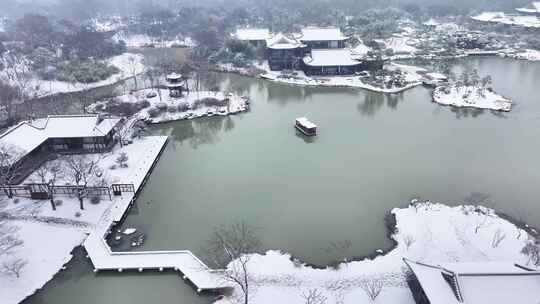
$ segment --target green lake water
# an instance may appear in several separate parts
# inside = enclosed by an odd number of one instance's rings
[[[492,75],[495,91],[515,100],[515,108],[509,113],[449,108],[432,103],[429,89],[418,87],[398,95],[386,95],[353,89],[337,88],[301,88],[233,75],[223,75],[223,88],[251,96],[251,112],[228,117],[216,117],[169,123],[152,127],[150,133],[170,136],[170,143],[122,227],[137,227],[148,236],[142,250],[192,250],[203,258],[205,243],[215,226],[243,220],[257,227],[265,249],[280,249],[311,263],[325,265],[345,257],[362,256],[390,246],[383,218],[394,207],[406,206],[413,196],[453,204],[480,198],[489,206],[533,224],[540,222],[538,186],[540,179],[540,96],[540,64],[496,58],[477,58],[458,61],[456,70],[467,66],[479,70],[480,75]],[[30,298],[26,303],[148,303],[156,300],[162,303],[202,303],[210,301],[212,297],[200,297],[175,274],[144,273],[94,274],[88,262],[83,259],[62,274],[68,278],[53,280],[44,291]],[[293,127],[294,119],[304,115],[319,126],[319,136],[309,139],[298,135]],[[351,243],[347,249],[333,250],[332,243]]]

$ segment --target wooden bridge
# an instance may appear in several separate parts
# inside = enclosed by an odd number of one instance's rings
[[[219,290],[230,287],[220,274],[223,270],[212,270],[191,252],[186,250],[178,251],[152,251],[130,252],[112,252],[104,237],[109,231],[102,231],[102,234],[96,231],[89,236],[83,244],[93,265],[95,272],[103,270],[115,270],[119,272],[126,270],[135,270],[141,272],[145,270],[155,270],[162,271],[168,269],[172,269],[181,273],[183,278],[190,281],[196,288],[198,292]]]

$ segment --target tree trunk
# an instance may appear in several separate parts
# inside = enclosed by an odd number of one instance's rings
[[[52,186],[49,186],[49,194],[51,206],[53,211],[56,211],[56,206],[54,202],[54,198]]]
[[[83,210],[84,210],[84,207],[82,194],[79,194],[78,197],[80,204],[80,209]]]

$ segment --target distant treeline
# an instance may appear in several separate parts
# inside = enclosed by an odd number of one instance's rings
[[[2,0],[2,14],[15,17],[31,12],[49,15],[61,18],[83,20],[101,15],[118,14],[131,15],[146,12],[146,13],[163,9],[175,11],[185,7],[201,7],[227,10],[246,9],[256,15],[261,15],[265,12],[277,10],[285,10],[294,15],[303,14],[312,14],[317,11],[328,12],[337,10],[353,15],[372,8],[383,8],[394,7],[403,9],[413,14],[432,15],[465,14],[485,10],[509,10],[526,5],[533,0],[396,0],[37,0]]]

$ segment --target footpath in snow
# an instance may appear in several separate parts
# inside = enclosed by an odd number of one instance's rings
[[[88,235],[107,229],[115,221],[120,220],[132,201],[135,193],[125,193],[120,197],[113,196],[112,202],[104,196],[98,204],[92,204],[89,199],[85,199],[85,210],[80,210],[77,198],[71,197],[57,196],[56,200],[61,200],[62,204],[57,206],[57,210],[53,211],[48,200],[38,201],[22,198],[11,200],[5,198],[0,204],[0,215],[8,215],[19,219],[6,221],[7,225],[16,230],[15,235],[24,242],[22,246],[16,247],[9,255],[0,255],[0,263],[9,262],[14,258],[20,258],[28,263],[22,270],[19,278],[0,274],[0,297],[2,304],[16,304],[32,294],[50,280],[71,258],[71,252],[77,246],[81,245]],[[136,190],[143,185],[146,177],[167,141],[167,137],[161,136],[138,138],[132,144],[122,147],[116,146],[112,152],[105,154],[99,164],[108,180],[112,183],[134,183]],[[110,169],[121,152],[126,152],[129,159],[127,168]]]
[[[460,87],[454,86],[439,86],[434,89],[433,94],[433,101],[439,104],[460,107],[470,107],[484,109],[488,109],[507,112],[511,110],[512,104],[511,100],[496,93],[488,89],[469,86]]]
[[[257,285],[251,291],[251,303],[263,304],[280,303],[301,304],[306,303],[302,295],[310,290],[316,289],[331,303],[357,304],[362,303],[373,303],[362,287],[367,282],[382,282],[382,291],[374,303],[390,303],[411,304],[415,303],[406,281],[406,275],[403,258],[429,263],[503,261],[528,265],[528,258],[519,251],[529,242],[530,234],[495,214],[493,210],[475,206],[460,206],[454,207],[426,202],[416,202],[407,208],[391,210],[396,220],[395,233],[391,236],[398,244],[391,251],[372,260],[368,259],[340,264],[338,268],[315,269],[298,261],[291,261],[290,255],[276,251],[270,251],[263,255],[254,254],[249,261],[248,269],[252,278],[252,285]],[[234,294],[219,301],[220,304],[231,303],[242,293],[235,289]]]

